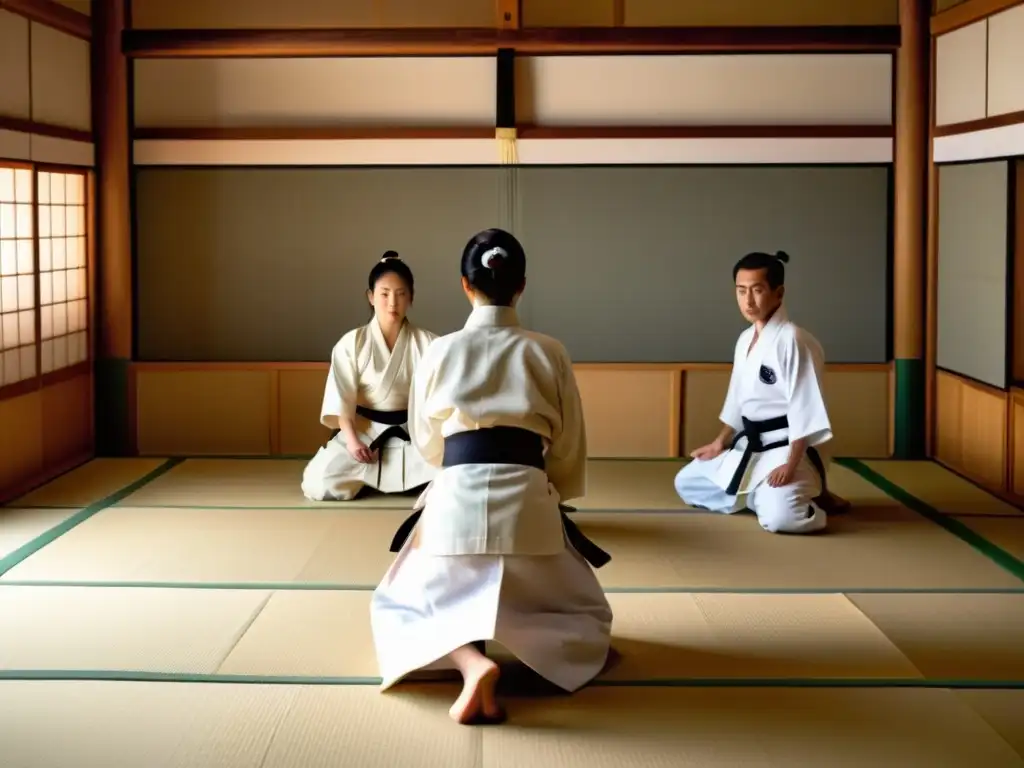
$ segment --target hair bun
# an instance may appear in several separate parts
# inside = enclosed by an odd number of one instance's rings
[[[493,270],[499,268],[505,261],[508,257],[507,251],[500,247],[493,247],[481,254],[481,263],[482,267]]]
[[[776,252],[775,256],[779,261],[787,264],[790,258],[786,252],[780,250]]]
[[[382,263],[392,259],[400,260],[399,254],[393,250],[387,250],[383,255],[380,261],[383,262]]]

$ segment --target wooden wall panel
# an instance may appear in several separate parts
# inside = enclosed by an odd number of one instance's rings
[[[92,372],[51,384],[23,395],[0,401],[0,504],[7,502],[91,458],[94,454],[92,390]]]
[[[44,473],[44,450],[41,394],[37,391],[22,396],[0,401],[0,423],[3,437],[0,441],[0,500],[8,499],[16,493],[26,490],[25,485]]]
[[[140,366],[135,369],[137,446],[140,455],[160,456],[175,455],[268,455],[271,451],[271,370],[222,369],[195,367],[164,370]]]
[[[48,467],[61,466],[93,453],[93,377],[91,372],[47,386],[41,390],[43,448],[44,465]]]
[[[495,0],[343,0],[132,0],[131,6],[133,26],[140,29],[269,28],[349,27],[491,27],[496,24]]]
[[[891,384],[889,371],[883,368],[845,367],[825,371],[825,394],[835,435],[832,447],[833,455],[864,458],[885,458],[891,456]],[[720,369],[686,371],[684,382],[684,416],[682,450],[683,456],[712,440],[721,428],[718,418],[728,385],[729,371]]]
[[[142,59],[135,62],[134,105],[137,128],[220,128],[267,127],[276,129],[332,126],[371,127],[494,126],[495,68],[493,57],[359,57],[355,58],[174,59]]]
[[[133,365],[139,452],[145,455],[211,455],[240,454],[311,455],[330,435],[318,423],[327,365],[310,363],[215,363],[203,364],[139,363]],[[580,364],[575,369],[584,405],[590,455],[597,457],[669,457],[683,455],[712,438],[718,431],[717,417],[728,380],[728,370],[719,365],[662,365]],[[835,454],[873,458],[889,456],[889,371],[887,366],[840,366],[826,373],[826,394],[837,431]]]
[[[891,125],[892,115],[892,57],[885,54],[751,54],[747,55],[613,56],[534,56],[517,58],[517,114],[519,121],[547,126],[768,125]]]
[[[1007,474],[1009,451],[1008,396],[1007,392],[974,382],[944,371],[938,371],[936,402],[937,414],[936,437],[936,459],[994,492],[1007,491]]]
[[[283,369],[278,374],[278,395],[279,399],[278,414],[279,453],[287,455],[298,454],[305,455],[312,454],[330,438],[330,430],[320,424],[320,412],[327,374],[326,365],[308,369]]]
[[[522,27],[574,27],[581,26],[610,27],[616,24],[616,4],[624,0],[522,0]]]
[[[986,118],[987,21],[983,20],[938,37],[936,41],[936,103],[935,107],[936,125],[944,125]]]
[[[892,455],[890,444],[892,410],[890,371],[860,370],[851,365],[850,369],[826,371],[824,382],[825,395],[836,440],[832,448],[833,455],[868,458],[885,458]]]
[[[29,36],[29,21],[24,17],[5,10],[0,10],[0,116],[28,119],[31,115]]]
[[[815,26],[897,24],[898,0],[770,0],[660,0],[624,0],[625,9],[624,18],[626,26],[757,26],[802,25]]]
[[[27,161],[31,159],[31,135],[23,132],[0,129],[0,157],[11,160],[16,160]]]
[[[675,367],[642,369],[597,365],[576,365],[576,375],[583,405],[587,430],[588,454],[594,457],[670,457],[678,455],[678,436],[681,402],[681,372]]]
[[[688,456],[693,450],[710,442],[718,433],[722,427],[719,417],[730,377],[729,370],[720,366],[708,366],[705,370],[697,369],[684,371],[683,417],[681,455]]]
[[[90,49],[90,42],[35,22],[31,23],[31,63],[32,119],[37,122],[89,131],[92,123]]]
[[[987,97],[987,116],[994,116],[1024,110],[1024,29],[1024,4],[992,16],[988,18]]]
[[[1009,477],[1010,491],[1024,501],[1024,389],[1015,388],[1011,391],[1010,420],[1012,428],[1010,446],[1011,457]]]
[[[1024,159],[1017,159],[1015,166],[1015,203],[1014,219],[1010,228],[1014,238],[1013,249],[1013,264],[1011,272],[1013,282],[1011,320],[1009,331],[1011,335],[1011,362],[1010,369],[1012,381],[1024,387]]]
[[[942,371],[936,371],[935,416],[935,459],[949,466],[962,466],[962,388],[959,377]]]

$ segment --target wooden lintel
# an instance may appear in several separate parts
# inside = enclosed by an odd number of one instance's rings
[[[930,20],[930,31],[933,36],[945,34],[983,19],[995,14],[1024,3],[1024,0],[967,0],[932,16]]]
[[[25,17],[36,22],[53,28],[79,38],[89,40],[92,36],[92,25],[90,17],[53,0],[0,0],[0,8]]]
[[[516,126],[518,139],[724,139],[893,138],[893,125],[704,125],[622,126],[551,126],[520,124]],[[494,137],[494,126],[318,126],[208,127],[141,127],[134,129],[132,138],[138,140],[242,141],[321,141],[383,139],[477,139]]]
[[[83,142],[93,142],[93,135],[91,131],[40,122],[22,118],[4,116],[0,115],[0,130],[7,130]]]
[[[124,53],[131,58],[268,57],[335,56],[427,56],[494,55],[499,48],[510,48],[521,54],[559,54],[729,52],[891,52],[900,45],[899,25],[875,26],[731,27],[664,27],[646,28],[608,27],[501,29],[491,28],[309,29],[126,30],[122,36]]]

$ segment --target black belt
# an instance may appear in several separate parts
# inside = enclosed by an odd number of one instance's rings
[[[407,409],[388,411],[375,410],[361,405],[356,405],[356,413],[372,422],[390,426],[374,439],[368,447],[370,451],[376,451],[391,439],[397,439],[411,443],[411,439],[404,427],[409,418]],[[329,439],[333,440],[339,433],[340,429],[333,430]]]
[[[740,484],[753,455],[789,445],[788,438],[766,444],[761,441],[762,436],[770,432],[788,428],[788,418],[784,415],[774,418],[758,421],[742,417],[743,429],[735,435],[728,450],[733,450],[740,439],[746,436],[747,442],[736,470],[726,490],[728,495],[736,495]],[[807,457],[821,477],[822,493],[826,491],[826,474],[823,461],[818,451],[813,446],[806,449]]]
[[[533,467],[544,471],[543,442],[540,435],[523,429],[511,427],[496,427],[458,433],[445,439],[443,466],[450,467],[467,464],[512,464]],[[611,561],[611,556],[586,537],[560,508],[563,527],[567,538],[572,545],[593,568],[599,568]],[[418,510],[404,521],[395,534],[390,547],[390,552],[399,552],[420,519],[422,510]]]

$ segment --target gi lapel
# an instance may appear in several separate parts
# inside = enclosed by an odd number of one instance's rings
[[[383,365],[374,367],[382,373],[370,393],[376,402],[383,402],[389,395],[398,375],[401,371],[405,361],[409,339],[408,322],[404,320],[393,348],[389,353],[383,334],[375,320],[373,324],[375,356],[380,355],[380,359]]]

